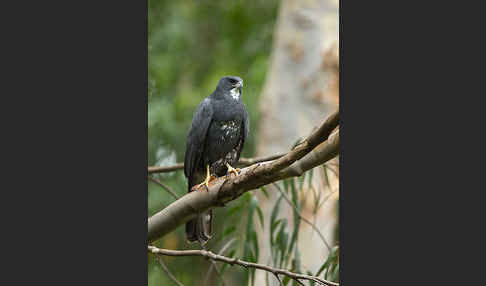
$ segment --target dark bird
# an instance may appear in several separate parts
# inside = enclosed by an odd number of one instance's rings
[[[234,76],[226,76],[221,78],[214,92],[200,103],[194,115],[187,139],[184,166],[184,173],[188,180],[188,193],[192,190],[194,186],[198,187],[204,185],[208,187],[209,182],[216,177],[223,176],[230,172],[238,174],[240,170],[232,167],[237,164],[249,131],[248,113],[244,104],[241,99],[243,82],[241,78]],[[191,242],[197,241],[204,245],[212,236],[212,210],[200,214],[186,224],[186,237]]]

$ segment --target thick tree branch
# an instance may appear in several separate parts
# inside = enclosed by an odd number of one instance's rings
[[[339,130],[329,137],[330,133],[338,126],[338,111],[327,118],[320,127],[315,130],[310,136],[288,153],[275,161],[260,163],[244,168],[238,176],[232,174],[212,180],[209,189],[203,186],[196,190],[185,195],[148,219],[148,241],[152,242],[193,218],[198,214],[211,208],[224,206],[224,204],[239,197],[245,192],[276,181],[291,177],[299,176],[308,170],[324,163],[337,155],[339,151]]]
[[[237,259],[238,258],[231,258],[215,254],[210,251],[202,250],[186,250],[180,251],[174,250],[160,249],[153,246],[148,246],[148,250],[152,253],[160,255],[175,256],[200,256],[217,261],[223,262],[232,265],[236,264],[242,266],[246,268],[254,268],[264,270],[272,273],[278,277],[279,274],[287,276],[294,280],[308,280],[313,281],[322,285],[339,286],[339,283],[334,282],[330,281],[314,276],[307,275],[303,274],[294,273],[287,270],[274,268],[266,265],[249,262]]]

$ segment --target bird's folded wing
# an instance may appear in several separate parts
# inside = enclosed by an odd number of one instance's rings
[[[193,118],[189,133],[187,138],[186,147],[185,159],[184,164],[184,172],[186,177],[190,178],[195,171],[196,166],[202,158],[203,151],[209,126],[212,120],[213,115],[213,111],[210,98],[206,98],[205,100],[200,103]]]

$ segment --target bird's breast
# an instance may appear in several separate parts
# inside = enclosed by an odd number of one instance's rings
[[[229,144],[228,147],[232,147],[236,144],[239,137],[240,137],[241,127],[241,121],[237,120],[225,120],[221,121],[214,121],[210,129],[210,137],[212,137],[213,142],[217,142],[221,144]],[[228,151],[230,150],[225,150]]]
[[[238,123],[234,120],[230,121],[222,121],[218,123],[221,133],[226,136],[230,136],[233,134],[239,133],[239,127]]]

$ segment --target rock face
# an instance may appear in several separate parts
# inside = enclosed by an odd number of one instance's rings
[[[257,155],[262,156],[288,151],[298,138],[306,137],[330,112],[338,109],[339,101],[338,86],[339,54],[339,4],[337,0],[282,0],[275,32],[273,47],[270,63],[260,101],[260,124],[258,128]],[[317,213],[316,224],[330,244],[334,243],[334,231],[337,221],[335,206],[339,196],[339,181],[335,173],[327,172],[331,182],[330,189],[323,180],[324,176],[322,168],[315,168],[312,185],[322,192],[322,198],[329,197]],[[312,228],[301,222],[298,245],[305,272],[310,269],[314,274],[328,256],[328,250],[316,233],[312,233]],[[260,263],[267,263],[270,256],[269,231],[266,227],[264,232],[259,234],[261,247]],[[272,190],[270,200],[259,198],[265,217],[269,217],[279,192]],[[313,199],[307,198],[307,205],[303,208],[302,215],[311,220]],[[282,202],[281,213],[287,215],[290,223],[292,222],[292,209]],[[265,273],[257,270],[255,285],[265,285]],[[277,279],[270,279],[273,285],[278,285]],[[338,160],[334,158],[333,163],[337,164]]]

